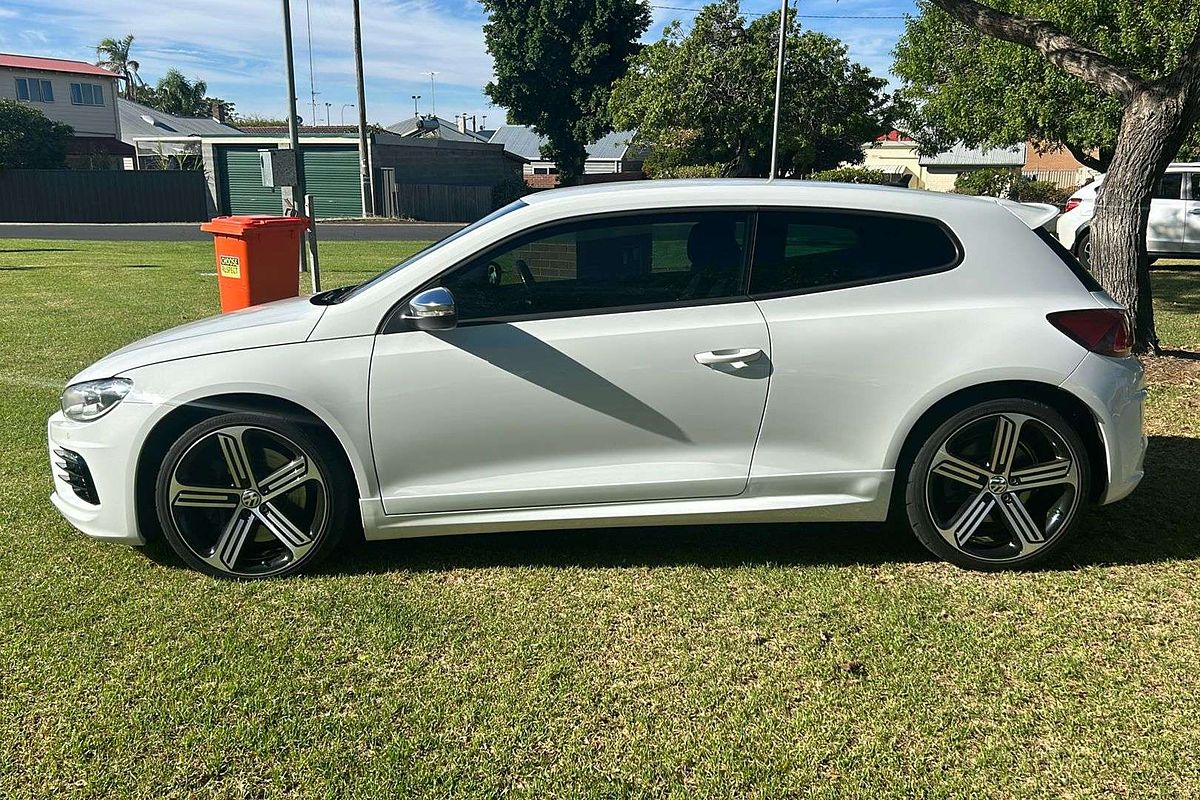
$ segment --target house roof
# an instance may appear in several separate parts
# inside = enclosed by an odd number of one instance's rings
[[[446,120],[437,116],[438,127],[436,134],[438,138],[452,141],[487,142],[488,138],[474,131],[461,132],[455,123]],[[404,137],[411,137],[422,133],[418,128],[418,121],[416,117],[411,117],[403,120],[387,128],[391,132]]]
[[[117,98],[117,105],[120,121],[121,138],[129,143],[138,138],[168,138],[186,136],[221,135],[235,135],[241,132],[237,129],[209,118],[181,117],[165,113],[141,104],[122,98]]]
[[[0,53],[0,67],[28,70],[52,71],[66,73],[91,75],[116,79],[118,75],[104,68],[80,61],[14,54]]]
[[[529,160],[541,160],[540,148],[547,140],[533,131],[529,126],[517,125],[504,125],[497,129],[490,139],[490,143],[503,145],[505,150]],[[609,133],[596,142],[587,146],[587,155],[589,160],[619,160],[624,158],[630,149],[630,142],[634,135],[631,131]]]
[[[1020,145],[1010,148],[999,148],[991,149],[971,148],[961,145],[956,145],[948,150],[932,156],[922,156],[919,160],[919,165],[948,167],[959,166],[1024,166],[1026,159],[1026,145]]]

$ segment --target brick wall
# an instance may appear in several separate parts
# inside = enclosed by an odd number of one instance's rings
[[[1082,166],[1066,148],[1053,148],[1047,150],[1043,153],[1038,151],[1039,146],[1045,150],[1045,146],[1031,141],[1026,148],[1026,162],[1023,171],[1060,171],[1077,170]]]

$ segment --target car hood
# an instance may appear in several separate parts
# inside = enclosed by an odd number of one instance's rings
[[[279,301],[239,311],[222,314],[179,326],[147,337],[128,345],[98,361],[75,376],[71,383],[117,376],[126,371],[162,362],[222,352],[296,343],[307,340],[326,308],[311,303],[307,297]]]

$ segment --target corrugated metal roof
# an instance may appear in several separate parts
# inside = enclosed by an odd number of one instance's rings
[[[110,71],[86,62],[71,60],[13,54],[0,53],[0,67],[31,70],[40,70],[93,75],[109,78],[118,78],[119,76]]]
[[[984,149],[966,147],[962,145],[958,145],[937,155],[920,157],[919,162],[921,166],[1024,166],[1026,159],[1026,145],[1021,145],[1010,148]]]
[[[459,131],[456,124],[439,117],[437,117],[438,127],[437,136],[442,139],[450,141],[487,142],[488,138],[476,132],[469,131],[465,133]],[[386,128],[387,130],[404,137],[409,137],[417,134],[417,120],[413,116]]]
[[[195,118],[174,116],[123,98],[118,98],[117,102],[122,140],[131,143],[134,139],[154,137],[164,138],[211,135],[237,135],[241,133],[238,129],[209,118]]]
[[[535,133],[529,126],[515,125],[504,125],[497,129],[489,141],[494,144],[502,144],[507,151],[531,160],[541,160],[540,148],[547,140]],[[629,131],[610,133],[587,147],[588,159],[607,160],[619,160],[625,157],[634,133]]]

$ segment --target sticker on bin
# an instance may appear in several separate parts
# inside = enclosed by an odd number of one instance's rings
[[[220,274],[222,277],[238,279],[241,277],[240,266],[240,258],[237,256],[224,255],[220,257]]]

